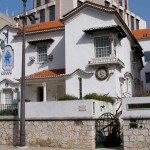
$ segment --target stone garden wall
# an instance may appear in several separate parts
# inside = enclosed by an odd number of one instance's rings
[[[150,119],[131,119],[129,120],[124,120],[123,130],[124,136],[124,150],[150,150]]]
[[[68,148],[75,149],[73,148],[82,149],[87,149],[91,150],[95,148],[95,120],[80,120],[60,121],[47,121],[41,120],[37,121],[36,120],[32,121],[26,121],[26,141],[27,145],[37,146],[46,147],[51,147]],[[19,143],[19,121],[9,120],[0,120],[0,145],[18,145]]]

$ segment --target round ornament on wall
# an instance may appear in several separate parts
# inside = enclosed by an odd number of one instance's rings
[[[103,81],[101,80],[105,80],[108,76],[109,75],[108,70],[106,67],[100,67],[96,69],[95,74],[95,75],[97,79]]]

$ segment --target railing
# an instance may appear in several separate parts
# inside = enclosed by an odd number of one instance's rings
[[[9,116],[18,115],[18,105],[16,104],[0,104],[0,116]]]
[[[118,58],[114,57],[103,57],[101,58],[97,58],[93,59],[87,63],[89,64],[87,65],[97,65],[110,64],[116,64],[120,66],[122,69],[124,67],[124,63]]]

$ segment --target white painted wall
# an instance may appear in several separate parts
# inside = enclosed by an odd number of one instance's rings
[[[54,32],[42,34],[26,36],[26,75],[29,75],[43,70],[64,69],[65,67],[65,44],[64,31],[59,31],[61,32]],[[14,38],[17,32],[17,29],[15,29],[9,28],[9,33],[8,45],[11,45],[14,50],[14,67],[11,72],[11,74],[7,75],[8,74],[2,75],[3,74],[1,73],[5,71],[2,69],[2,64],[1,62],[0,65],[0,72],[1,76],[0,77],[0,81],[7,78],[10,80],[19,79],[21,78],[22,50],[22,37],[18,37]],[[48,61],[42,64],[37,62],[37,46],[30,45],[28,42],[29,41],[37,40],[42,39],[49,39],[47,38],[55,40],[54,41],[48,48],[47,54],[49,55],[49,54],[53,55],[53,59],[52,61]],[[64,95],[65,86],[66,85],[62,82],[56,84],[54,83],[50,83],[47,87],[47,99],[48,101],[57,99],[56,98],[56,97]],[[26,86],[26,96],[25,98],[30,100],[33,101],[37,101],[37,87],[39,83],[35,83],[37,84],[31,84]],[[7,28],[7,27],[0,31],[0,38],[3,39],[5,38],[2,32],[6,32]],[[29,58],[31,57],[34,56],[35,58],[35,62],[33,63],[30,62]],[[9,84],[9,88],[15,89],[13,84]],[[58,86],[61,86],[62,89],[57,92],[60,94],[56,94],[58,89]],[[0,53],[0,61],[2,62],[2,50]],[[0,90],[4,89],[2,82],[0,85]],[[3,97],[4,93],[1,93],[1,99],[5,99]],[[19,83],[15,85],[16,88],[19,88]],[[42,86],[42,82],[41,82],[39,86]]]
[[[129,119],[138,118],[136,119],[148,118],[150,117],[149,113],[150,109],[136,109],[132,110],[134,109],[130,110],[128,108],[128,104],[141,104],[150,103],[150,97],[135,97],[133,98],[123,98],[122,103],[122,110],[123,116],[121,116],[125,119]]]
[[[94,47],[94,38],[87,35],[82,31],[84,30],[93,27],[105,26],[114,25],[115,23],[111,15],[108,16],[107,14],[103,13],[96,10],[92,10],[91,8],[86,8],[88,9],[84,9],[82,13],[77,13],[75,17],[70,19],[65,23],[65,43],[66,51],[65,55],[66,61],[66,73],[70,73],[78,68],[88,71],[92,71],[95,72],[95,69],[88,67],[88,61],[89,61],[93,58],[95,58]],[[114,89],[115,84],[113,84],[114,79],[113,75],[110,79],[101,82],[96,79],[94,75],[89,79],[83,79],[83,95],[94,92],[103,94],[107,94],[108,93],[112,95],[115,95],[113,91],[114,90],[115,92],[115,87]],[[66,81],[66,93],[74,93],[75,97],[79,95],[79,89],[78,78],[74,79],[71,79]],[[73,88],[70,87],[73,85]]]
[[[64,69],[65,67],[65,61],[64,57],[65,53],[64,37],[64,33],[63,31],[61,32],[57,32],[47,33],[43,34],[26,36],[26,75],[29,75],[33,73],[48,69],[52,70],[53,69]],[[16,30],[10,28],[9,35],[9,41],[8,45],[11,45],[14,50],[14,67],[12,70],[12,74],[7,76],[7,75],[1,77],[2,79],[5,78],[14,78],[19,79],[21,76],[21,69],[22,45],[22,39],[23,38],[19,37],[14,38],[13,36],[16,35]],[[47,53],[48,55],[51,54],[53,55],[53,59],[52,61],[48,61],[43,64],[37,62],[37,46],[30,45],[27,41],[42,39],[44,38],[45,39],[49,38],[54,40],[54,41],[48,49]],[[35,58],[35,62],[32,64],[28,58],[32,56],[36,57]],[[0,38],[2,34],[2,33],[7,31],[5,30],[7,29],[1,31],[1,33]],[[1,65],[1,72],[2,70],[2,62]]]
[[[17,39],[13,39],[15,38],[12,36],[16,35],[17,29],[13,29],[8,27],[5,27],[4,29],[0,31],[0,38],[3,39],[5,38],[3,34],[4,31],[6,33],[8,28],[9,31],[8,32],[9,37],[8,42],[8,44],[7,44],[6,40],[5,43],[7,45],[11,45],[14,50],[14,68],[12,70],[10,75],[3,75],[1,74],[0,79],[1,80],[6,79],[4,78],[15,79],[13,78],[17,79],[20,78],[21,74],[21,60],[22,48],[22,44],[20,41],[19,43]],[[0,53],[0,73],[2,73],[4,70],[2,68],[2,50]]]
[[[144,67],[141,71],[141,81],[143,81],[143,86],[144,90],[148,90],[149,92],[150,88],[150,83],[146,83],[145,74],[145,72],[150,72],[150,62],[145,62],[144,56],[143,58],[143,63]],[[150,39],[141,39],[143,40],[139,40],[139,42],[143,49],[143,53],[144,52],[150,51],[149,44],[150,46]]]
[[[42,34],[30,36],[27,37],[27,41],[39,39],[45,38],[49,38],[54,40],[54,42],[48,47],[47,54],[50,55],[50,54],[53,55],[53,59],[52,61],[48,61],[42,64],[37,62],[37,46],[29,45],[27,42],[26,47],[26,73],[27,75],[31,74],[35,72],[38,72],[42,70],[45,70],[50,69],[48,70],[57,69],[64,69],[65,67],[65,61],[64,57],[65,53],[64,37],[64,33],[63,31],[61,32],[55,32]],[[29,59],[29,58],[33,56],[35,57],[35,62],[32,64]]]
[[[66,73],[70,73],[79,68],[80,68],[86,71],[90,71],[95,72],[96,66],[94,67],[89,67],[88,65],[88,61],[91,61],[93,57],[94,58],[95,58],[94,41],[94,36],[88,35],[83,32],[83,30],[91,28],[98,27],[110,26],[120,24],[120,22],[112,15],[106,13],[100,12],[97,10],[90,8],[85,8],[72,17],[68,19],[65,23],[65,45],[66,51],[65,55],[66,63]],[[138,70],[133,70],[132,67],[132,60],[131,45],[129,45],[133,42],[132,40],[128,38],[124,38],[124,39],[116,41],[117,44],[116,49],[116,58],[118,58],[125,64],[125,68],[119,70],[114,66],[113,65],[108,67],[110,72],[113,70],[113,74],[108,78],[106,80],[102,81],[97,80],[94,75],[89,79],[83,79],[83,96],[86,94],[94,92],[104,94],[110,93],[108,94],[114,97],[120,96],[119,94],[120,90],[120,86],[119,77],[124,77],[125,72],[129,72],[131,73],[136,77],[134,78],[138,78],[140,77],[139,72],[136,71]],[[79,96],[79,90],[78,79],[73,78],[75,79],[70,79],[66,81],[66,93],[69,94],[74,94],[75,96]],[[100,36],[103,34],[98,34],[100,35],[96,35],[96,36]]]
[[[66,118],[77,119],[82,118],[86,119],[99,118],[102,114],[107,112],[114,113],[113,107],[111,104],[104,102],[93,100],[72,100],[67,101],[60,101],[42,102],[27,102],[25,108],[25,113],[26,119],[36,118],[41,119],[45,118],[54,119],[68,119]],[[19,107],[19,113],[17,114],[20,114],[20,104]],[[106,106],[103,108],[101,108],[101,106]]]

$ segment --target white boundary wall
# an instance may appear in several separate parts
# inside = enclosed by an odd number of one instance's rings
[[[149,103],[150,105],[150,97],[135,97],[131,98],[124,98],[122,101],[122,105],[123,119],[127,119],[138,118],[142,118],[140,119],[145,118],[150,118],[150,112],[149,114],[150,109],[146,108],[148,109],[141,108],[137,109],[128,109],[128,104],[147,104]]]
[[[124,150],[150,150],[150,112],[149,114],[150,108],[150,97],[135,97],[133,98],[127,98],[123,99],[122,109],[123,111],[123,132],[124,146]],[[128,108],[128,107],[130,103],[130,108]],[[132,107],[131,105],[132,103]]]
[[[90,119],[99,118],[102,114],[106,112],[110,112],[113,113],[114,111],[113,105],[112,104],[100,101],[92,100],[70,100],[68,101],[58,101],[40,102],[27,102],[25,107],[25,111],[26,119],[39,118],[43,119],[45,118],[54,119],[58,119],[73,118],[71,119],[78,118],[85,118]],[[20,105],[19,107],[19,115],[20,113]],[[105,106],[104,107],[104,108],[101,107]]]

